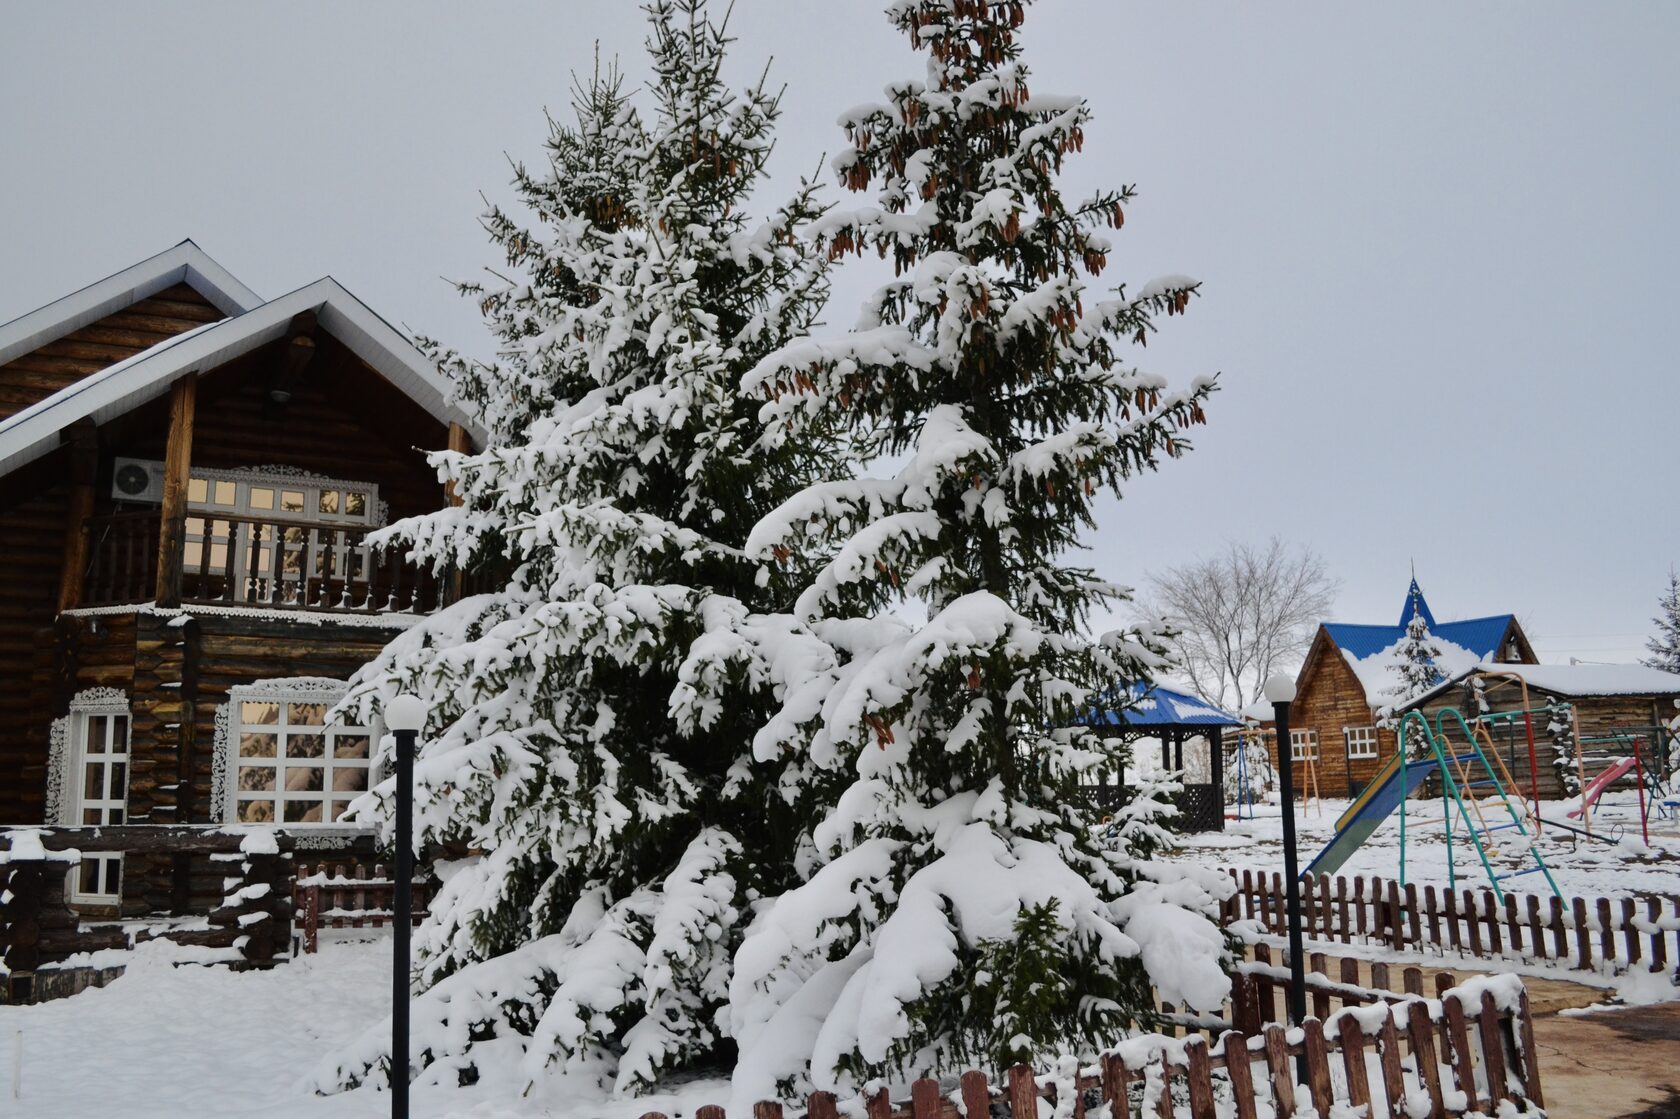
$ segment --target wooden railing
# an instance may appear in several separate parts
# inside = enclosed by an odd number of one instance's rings
[[[371,867],[359,862],[347,868],[342,864],[320,867],[297,878],[293,888],[293,906],[297,932],[303,953],[315,953],[318,949],[320,928],[344,929],[381,928],[392,921],[394,914],[395,881],[383,864]],[[413,885],[413,924],[418,925],[424,917],[432,884],[429,879],[416,879]]]
[[[958,1115],[1035,1119],[1048,1113],[1083,1118],[1100,1106],[1114,1119],[1132,1116],[1253,1119],[1262,1114],[1293,1117],[1309,1104],[1319,1116],[1356,1113],[1445,1117],[1503,1112],[1498,1101],[1508,1100],[1513,1114],[1544,1107],[1527,995],[1519,983],[1497,982],[1444,991],[1438,1000],[1416,998],[1397,1003],[1384,1002],[1379,1012],[1355,1007],[1323,1018],[1308,1017],[1297,1032],[1274,1022],[1252,1032],[1239,1028],[1225,1032],[1214,1044],[1198,1034],[1181,1041],[1155,1034],[1132,1038],[1088,1068],[1043,1078],[1021,1064],[1009,1070],[1001,1092],[991,1087],[983,1071],[965,1071],[952,1087],[928,1078],[913,1082],[908,1100],[894,1101],[885,1088],[865,1094],[844,1112],[873,1119],[957,1119]],[[829,1092],[812,1092],[803,1103],[806,1119],[839,1119],[841,1102]],[[753,1119],[784,1119],[783,1104],[763,1101],[752,1108]],[[728,1119],[722,1106],[699,1106],[694,1119]],[[641,1119],[666,1119],[661,1112],[648,1112]]]
[[[193,513],[186,518],[179,593],[182,602],[264,608],[367,612],[431,613],[446,604],[452,592],[452,576],[409,564],[398,547],[378,551],[365,542],[369,529],[275,518]],[[87,564],[80,605],[91,606],[152,601],[157,593],[157,566],[160,514],[151,511],[94,516],[85,522]]]
[[[1680,901],[1658,896],[1613,899],[1505,894],[1501,903],[1489,889],[1452,890],[1376,878],[1303,877],[1300,892],[1304,935],[1312,941],[1380,944],[1395,950],[1418,950],[1476,958],[1515,959],[1590,972],[1638,970],[1667,971],[1680,961]],[[1230,869],[1238,891],[1224,904],[1225,923],[1252,919],[1271,935],[1287,935],[1284,883],[1281,874]]]

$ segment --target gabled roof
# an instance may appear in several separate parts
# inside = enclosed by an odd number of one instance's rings
[[[1241,720],[1217,707],[1191,695],[1161,686],[1138,681],[1109,691],[1098,697],[1097,704],[1116,704],[1086,714],[1075,721],[1080,725],[1095,726],[1160,727],[1197,726],[1215,727],[1240,725]],[[1129,698],[1130,706],[1115,702],[1122,695]]]
[[[0,365],[5,363],[179,283],[187,283],[226,315],[238,315],[261,304],[262,300],[219,265],[189,240],[0,326]]]
[[[1414,573],[1407,594],[1407,598],[1400,615],[1399,626],[1403,628],[1407,627],[1415,616],[1421,616],[1426,626],[1433,630],[1437,623],[1429,608]]]
[[[1511,613],[1429,625],[1430,635],[1471,651],[1478,659],[1492,659],[1515,617]],[[1405,636],[1406,626],[1367,625],[1325,622],[1322,626],[1340,650],[1356,659],[1364,659],[1391,648]]]
[[[0,423],[0,476],[44,455],[58,445],[58,433],[79,419],[90,417],[101,424],[164,394],[179,376],[212,369],[281,337],[296,314],[313,309],[321,326],[438,420],[461,423],[482,443],[483,433],[462,410],[448,402],[450,385],[404,335],[329,277],[223,320],[174,337],[70,385]]]

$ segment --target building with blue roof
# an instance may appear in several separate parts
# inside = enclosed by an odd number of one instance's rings
[[[1240,718],[1192,695],[1157,684],[1137,681],[1117,686],[1095,697],[1091,706],[1076,719],[1074,724],[1090,727],[1102,736],[1127,739],[1154,738],[1161,742],[1162,760],[1167,769],[1184,771],[1184,742],[1201,736],[1209,744],[1210,782],[1186,783],[1178,799],[1180,827],[1195,831],[1223,829],[1223,731],[1242,725]],[[1093,787],[1092,792],[1100,802],[1118,791]]]
[[[1314,776],[1324,796],[1356,795],[1398,747],[1393,732],[1378,725],[1378,711],[1391,705],[1396,698],[1385,693],[1398,682],[1393,667],[1395,653],[1413,618],[1421,618],[1440,653],[1438,664],[1444,676],[1454,676],[1478,664],[1537,664],[1537,658],[1515,615],[1507,613],[1442,622],[1436,619],[1414,575],[1395,624],[1324,622],[1319,626],[1297,678],[1297,697],[1291,709],[1291,756],[1299,789]]]

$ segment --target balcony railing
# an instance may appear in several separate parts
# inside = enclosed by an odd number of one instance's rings
[[[193,513],[186,516],[179,591],[181,602],[261,608],[363,612],[431,613],[451,599],[453,578],[406,562],[398,549],[377,550],[366,543],[367,528],[318,524],[281,518]],[[86,522],[86,566],[80,605],[91,606],[152,601],[157,593],[160,513],[147,511],[90,517]]]

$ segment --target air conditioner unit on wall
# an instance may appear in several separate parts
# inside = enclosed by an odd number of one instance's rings
[[[117,501],[156,504],[161,503],[164,486],[164,463],[153,460],[143,460],[118,457],[114,462],[112,485],[112,498]]]

